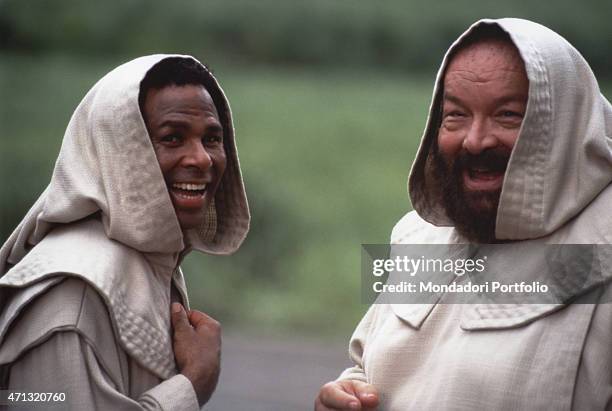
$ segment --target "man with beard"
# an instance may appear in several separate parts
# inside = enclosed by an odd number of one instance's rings
[[[469,240],[484,243],[495,241],[495,222],[505,170],[513,147],[516,141],[526,110],[529,84],[523,62],[517,49],[503,33],[489,33],[479,41],[472,40],[461,45],[452,56],[444,77],[441,118],[437,139],[433,140],[434,175],[442,190],[442,204],[447,215],[453,222],[456,230]]]
[[[46,409],[95,410],[199,410],[213,394],[219,376],[221,342],[219,324],[205,314],[189,308],[186,286],[179,264],[192,249],[213,254],[229,254],[238,248],[247,234],[250,218],[239,166],[229,104],[220,86],[207,68],[190,56],[155,55],[137,58],[114,69],[94,85],[76,109],[67,128],[50,184],[0,250],[0,389],[4,390],[0,403],[22,409],[38,405]]]
[[[592,71],[579,53],[559,35],[536,23],[517,19],[481,20],[468,29],[449,49],[439,72],[425,133],[409,178],[409,193],[414,209],[398,222],[391,236],[391,244],[463,244],[491,250],[490,263],[506,260],[504,275],[510,279],[532,274],[528,260],[539,257],[545,244],[603,245],[597,264],[599,280],[593,287],[570,288],[566,298],[553,304],[444,304],[445,295],[430,304],[372,304],[352,336],[349,352],[354,364],[335,381],[323,386],[315,402],[315,410],[423,410],[604,409],[612,403],[612,328],[612,311],[610,286],[612,259],[609,246],[612,242],[612,106],[601,94]],[[581,261],[573,261],[570,274],[581,277]],[[520,258],[509,257],[508,249],[524,245]]]

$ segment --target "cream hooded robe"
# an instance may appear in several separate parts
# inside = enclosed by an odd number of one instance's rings
[[[177,371],[173,353],[169,312],[171,300],[188,304],[183,276],[178,265],[185,254],[193,249],[216,254],[228,254],[238,249],[248,230],[249,213],[238,160],[229,105],[216,81],[211,94],[220,96],[215,103],[222,117],[227,166],[213,204],[207,212],[200,228],[182,233],[138,105],[139,86],[147,71],[160,60],[172,56],[154,55],[135,59],[111,71],[90,90],[76,109],[68,125],[50,184],[0,251],[0,388],[20,391],[66,393],[64,403],[45,403],[44,408],[80,410],[198,410],[198,403],[191,383]]]
[[[373,304],[352,336],[349,351],[355,366],[346,370],[339,378],[361,380],[375,385],[381,396],[381,411],[424,410],[595,410],[612,409],[612,303],[612,291],[602,287],[577,295],[574,304]],[[570,44],[557,34],[539,24],[519,19],[478,21],[451,46],[438,73],[427,125],[409,180],[409,193],[415,210],[401,219],[393,230],[391,242],[397,244],[449,244],[465,242],[452,226],[441,205],[441,191],[431,179],[432,140],[436,139],[444,71],[451,51],[481,25],[496,25],[509,34],[524,61],[529,82],[529,94],[527,111],[507,168],[498,210],[496,230],[497,238],[533,245],[532,252],[542,251],[541,244],[602,244],[601,278],[608,281],[612,275],[610,248],[612,239],[612,106],[600,93],[596,79],[586,62]],[[519,277],[528,271],[519,258],[508,264],[507,278]],[[600,304],[579,304],[587,298]]]

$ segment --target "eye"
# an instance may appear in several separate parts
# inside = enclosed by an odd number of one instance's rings
[[[217,144],[222,143],[223,139],[223,136],[221,135],[210,135],[209,136],[205,136],[202,140],[204,144]]]
[[[181,142],[183,137],[179,134],[172,133],[174,134],[169,134],[162,137],[160,139],[161,142],[173,145],[175,145]]]
[[[444,117],[447,118],[458,118],[465,117],[466,115],[464,112],[456,110],[452,110],[444,114]]]
[[[522,119],[524,115],[522,113],[514,111],[508,110],[504,110],[500,112],[500,116],[502,117],[509,118],[518,118]]]

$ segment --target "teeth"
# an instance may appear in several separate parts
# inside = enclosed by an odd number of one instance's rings
[[[498,174],[502,172],[502,171],[495,170],[489,169],[483,169],[475,168],[471,170],[472,173],[483,174]]]
[[[184,190],[194,190],[192,191],[201,190],[205,190],[206,186],[206,184],[196,184],[178,183],[174,183],[171,187],[176,188]]]

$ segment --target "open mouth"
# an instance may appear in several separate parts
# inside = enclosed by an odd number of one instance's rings
[[[175,208],[197,210],[203,208],[205,203],[206,194],[208,186],[207,184],[179,183],[173,183],[170,187],[170,192]]]
[[[470,177],[470,178],[480,180],[492,180],[504,175],[506,169],[493,169],[485,167],[468,167],[467,171]]]
[[[199,184],[179,183],[172,184],[172,193],[178,196],[186,198],[203,197],[205,193],[207,186],[206,184]]]
[[[500,189],[502,185],[505,172],[505,168],[491,168],[479,166],[473,166],[471,167],[466,167],[463,172],[464,182],[467,189],[474,190],[487,191]]]

